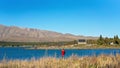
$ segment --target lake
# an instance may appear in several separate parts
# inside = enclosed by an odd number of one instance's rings
[[[20,47],[0,47],[0,60],[6,59],[7,60],[12,60],[19,59],[20,60],[29,59],[33,58],[33,57],[37,59],[40,58],[45,57],[49,57],[47,56],[52,57],[61,58],[61,50],[59,49],[47,49],[49,50],[43,49],[28,49]],[[111,54],[116,55],[116,53],[119,53],[120,55],[120,49],[65,49],[66,52],[65,57],[66,58],[70,57],[72,55],[76,55],[81,57],[84,56],[94,56],[94,55],[98,56],[102,54],[110,55]]]

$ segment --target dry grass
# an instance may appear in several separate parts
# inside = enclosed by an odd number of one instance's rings
[[[120,68],[120,56],[118,53],[116,56],[108,55],[110,56],[105,55],[101,55],[97,57],[96,56],[90,57],[82,57],[72,56],[68,58],[64,59],[60,58],[48,57],[37,59],[37,60],[33,58],[34,59],[28,60],[12,60],[8,61],[4,60],[0,61],[0,68]]]

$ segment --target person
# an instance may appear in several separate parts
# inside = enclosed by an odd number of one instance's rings
[[[63,48],[61,51],[62,58],[64,58],[65,52],[65,50]]]

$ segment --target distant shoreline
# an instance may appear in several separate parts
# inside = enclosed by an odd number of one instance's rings
[[[120,48],[63,48],[66,49],[120,49]],[[62,48],[37,48],[40,49],[64,49]],[[25,48],[28,49],[34,49],[36,48]],[[36,50],[37,50],[38,49],[36,49]]]
[[[96,47],[53,47],[55,48],[51,47],[36,47],[38,48],[32,47],[26,49],[120,49],[120,46],[114,47],[106,47],[102,46],[104,47],[100,46],[102,47],[98,47],[94,46]]]
[[[24,46],[13,46],[16,47],[22,47],[28,49],[64,49],[62,48],[67,49],[120,49],[120,45],[94,45],[90,46],[84,45],[73,45],[75,46],[70,45],[66,45],[64,46],[38,46],[34,47]],[[6,47],[14,47],[12,46],[3,46]],[[1,45],[0,47],[2,47]]]

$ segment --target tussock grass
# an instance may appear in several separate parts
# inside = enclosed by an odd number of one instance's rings
[[[45,57],[38,59],[33,58],[30,60],[8,60],[10,61],[4,60],[0,61],[0,68],[120,68],[120,54],[115,55],[117,56],[109,55],[110,56],[106,55],[102,55],[95,57],[97,56],[87,57],[88,56],[84,57],[79,57],[74,55],[68,58],[62,58],[64,59],[60,58],[50,57]]]

